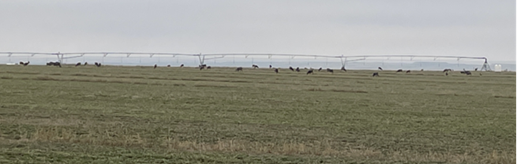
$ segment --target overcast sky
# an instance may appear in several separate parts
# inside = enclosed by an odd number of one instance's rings
[[[496,61],[515,61],[516,53],[516,7],[515,0],[482,1],[474,0],[328,0],[321,1],[311,0],[142,0],[98,0],[1,0],[0,5],[0,51],[69,52],[125,51],[132,52],[220,53],[248,52],[253,53],[280,53],[346,55],[369,54],[427,54],[473,56],[484,56]]]

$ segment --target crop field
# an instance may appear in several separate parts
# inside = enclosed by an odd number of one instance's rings
[[[201,70],[195,68],[159,67],[155,69],[151,67],[79,66],[9,66],[1,65],[0,70],[0,163],[240,163],[515,163],[516,133],[516,72],[473,72],[471,77],[455,71],[446,76],[441,72],[415,70],[408,74],[391,71],[349,70],[345,72],[337,70],[333,73],[321,71],[307,76],[305,70],[294,72],[284,68],[276,75],[272,69],[256,69],[246,68],[238,72],[233,68],[216,68]],[[379,72],[380,77],[372,77],[372,72]]]

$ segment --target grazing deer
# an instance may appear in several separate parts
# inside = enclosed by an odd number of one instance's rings
[[[307,72],[307,76],[309,74],[313,74],[313,70],[311,69]]]

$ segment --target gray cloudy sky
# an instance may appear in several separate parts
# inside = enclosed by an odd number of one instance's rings
[[[516,61],[516,0],[489,1],[469,0],[328,0],[321,1],[311,0],[160,0],[112,0],[108,1],[98,0],[2,0],[0,4],[0,51],[72,52],[85,51],[116,51],[202,53],[230,53],[239,52],[262,53],[285,53],[346,55],[369,54],[435,54],[469,56],[485,56],[492,60]]]

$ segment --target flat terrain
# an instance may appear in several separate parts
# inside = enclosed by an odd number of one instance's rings
[[[240,73],[231,68],[215,68],[201,71],[195,68],[137,67],[122,67],[66,66],[62,68],[50,66],[4,66],[0,67],[0,163],[28,162],[33,163],[272,163],[515,163],[516,131],[516,92],[515,72],[474,72],[470,77],[455,71],[446,77],[442,72],[414,71],[408,74],[391,71],[379,71],[380,77],[371,77],[374,71],[336,70],[334,74],[316,71],[313,75],[281,69],[278,75],[270,69],[256,69],[246,68]]]

